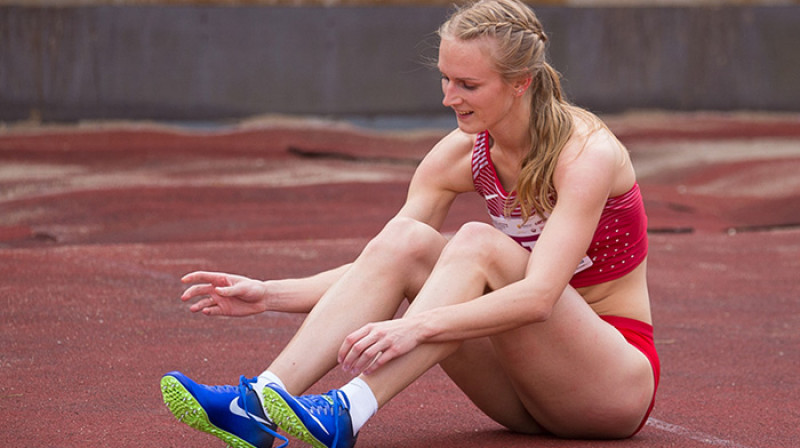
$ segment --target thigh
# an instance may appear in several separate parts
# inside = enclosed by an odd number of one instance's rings
[[[630,435],[637,429],[649,406],[654,388],[654,379],[649,361],[641,352],[626,341],[619,331],[601,319],[574,288],[567,286],[547,321],[531,324],[484,340],[466,341],[456,353],[442,362],[443,368],[476,405],[501,424],[522,432],[537,432],[541,429],[559,435],[578,437],[622,437]],[[524,277],[530,253],[492,227],[480,224],[463,226],[443,251],[440,261],[443,266],[460,266],[455,275],[431,275],[433,283],[444,283],[446,293],[426,295],[424,307],[442,305],[458,296],[462,300],[481,295],[483,291],[463,289],[472,283],[471,273],[479,273],[481,288],[490,290],[501,288]],[[490,384],[492,389],[482,388],[480,384]]]
[[[489,290],[499,288],[523,278],[530,252],[493,227],[480,223],[468,223],[462,227],[447,245],[428,286],[428,293],[442,287],[442,293],[422,294],[420,302],[413,305],[412,312],[479,296]],[[545,432],[532,417],[521,400],[513,383],[499,360],[492,340],[488,338],[479,338],[461,342],[457,350],[439,363],[444,371],[481,411],[497,422],[513,431],[524,433],[541,433]]]
[[[620,438],[630,436],[639,426],[649,407],[655,387],[652,369],[648,359],[636,348],[627,342],[619,331],[601,319],[572,287],[567,287],[547,321],[523,327],[492,338],[498,361],[503,367],[525,407],[535,420],[550,432],[560,436],[581,437]]]
[[[442,367],[475,404],[499,423],[517,431],[538,432],[542,429],[557,435],[573,437],[626,437],[637,429],[649,406],[654,388],[653,374],[648,360],[640,351],[628,343],[616,329],[602,320],[574,288],[567,286],[547,321],[532,324],[482,340],[465,341],[457,351],[441,362]],[[497,230],[484,224],[473,223],[463,226],[447,245],[418,298],[408,311],[412,314],[428,309],[474,298],[489,290],[501,288],[524,277],[530,253]]]
[[[515,432],[534,434],[545,433],[544,429],[536,422],[526,408],[509,377],[498,361],[492,342],[487,337],[463,342],[456,352],[441,362],[440,365],[449,377],[482,412],[498,423]]]

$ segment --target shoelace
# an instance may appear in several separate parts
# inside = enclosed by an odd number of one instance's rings
[[[252,421],[257,424],[260,428],[274,437],[283,441],[284,443],[275,448],[283,448],[287,446],[289,442],[287,438],[279,434],[261,422],[253,418],[252,414],[248,408],[248,402],[246,398],[247,391],[254,391],[251,384],[256,380],[249,380],[243,375],[240,377],[239,390],[240,397],[243,403],[243,409],[250,419]]]
[[[335,417],[349,411],[349,402],[346,397],[338,390],[334,389],[323,395],[308,395],[297,398],[312,414],[322,415],[321,414],[334,416],[333,422],[334,426],[333,430],[334,436],[331,446],[337,446],[341,435],[340,420]]]

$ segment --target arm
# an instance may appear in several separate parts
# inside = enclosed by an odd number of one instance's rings
[[[186,289],[181,298],[185,301],[200,299],[189,308],[193,312],[199,312],[211,316],[245,316],[267,311],[297,312],[301,313],[310,311],[322,296],[348,269],[350,265],[345,265],[307,278],[261,281],[231,274],[199,271],[188,274],[182,278],[183,283],[193,285]],[[470,165],[472,137],[455,130],[434,147],[416,170],[411,182],[406,202],[397,215],[422,221],[437,229],[441,226],[454,199],[461,191],[469,191],[472,187]]]
[[[474,299],[430,310],[401,319],[368,325],[349,335],[338,355],[344,369],[354,373],[366,368],[365,373],[371,373],[386,363],[423,343],[457,341],[493,335],[529,324],[546,320],[568,284],[579,262],[585,255],[594,233],[605,203],[620,172],[620,154],[618,147],[592,142],[592,148],[582,146],[566,148],[559,162],[555,181],[559,199],[528,261],[524,278]],[[375,359],[375,353],[381,354]]]
[[[525,275],[523,279],[468,302],[437,309],[417,316],[423,342],[461,340],[495,334],[532,323],[546,320],[572,277],[580,259],[584,257],[598,224],[604,206],[611,192],[619,188],[616,184],[630,182],[626,172],[621,169],[623,157],[619,146],[604,133],[594,133],[583,146],[583,141],[573,142],[563,152],[554,179],[558,197],[558,201],[529,259]]]
[[[189,309],[193,312],[200,312],[209,316],[227,316],[240,317],[268,311],[277,311],[299,313],[309,312],[323,294],[348,268],[349,264],[302,279],[294,279],[259,281],[242,276],[224,273],[200,271],[189,273],[181,279],[184,284],[191,284],[180,297],[184,302],[199,298]]]
[[[471,158],[474,136],[455,130],[441,140],[425,157],[415,172],[410,184],[406,201],[396,216],[412,218],[427,224],[436,229],[440,229],[454,200],[458,194],[474,190],[471,173]]]

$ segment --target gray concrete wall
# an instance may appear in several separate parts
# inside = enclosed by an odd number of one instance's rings
[[[104,119],[214,120],[271,113],[340,116],[441,114],[438,73],[425,66],[425,59],[435,57],[433,32],[448,13],[446,8],[420,6],[327,8],[254,6],[226,7],[194,6],[89,6],[64,8],[0,6],[0,122],[34,118],[49,121]],[[541,7],[536,9],[551,37],[550,57],[564,76],[567,91],[572,101],[603,113],[638,108],[727,110],[750,109],[782,111],[800,111],[800,5],[770,6],[593,8]]]

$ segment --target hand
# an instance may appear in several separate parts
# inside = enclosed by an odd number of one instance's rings
[[[372,373],[390,361],[411,351],[421,343],[416,326],[407,318],[392,320],[367,324],[346,337],[338,354],[338,361],[344,370],[354,375]]]
[[[266,291],[263,282],[236,275],[221,273],[199,271],[187,274],[180,280],[185,284],[194,284],[185,290],[181,297],[184,302],[199,298],[197,302],[191,305],[190,310],[194,312],[201,312],[208,316],[246,316],[266,311],[265,299]]]

